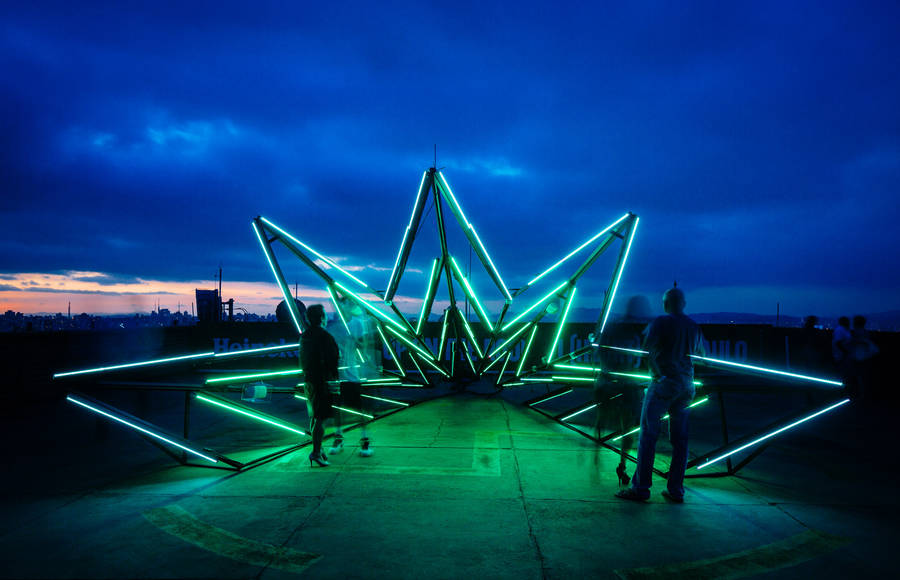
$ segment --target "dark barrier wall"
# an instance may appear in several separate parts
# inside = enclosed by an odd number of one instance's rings
[[[54,372],[116,364],[208,351],[234,351],[296,342],[297,338],[290,325],[274,323],[223,323],[203,326],[111,330],[107,331],[74,331],[0,334],[0,355],[4,369],[3,399],[39,399],[52,396],[63,387],[49,379]],[[709,356],[735,362],[754,363],[835,377],[830,354],[830,331],[822,330],[806,333],[801,329],[772,327],[767,325],[703,325],[703,331],[707,340]],[[894,389],[893,380],[887,373],[887,364],[900,344],[900,333],[872,333],[872,338],[882,352],[873,362],[876,386],[879,390]],[[297,364],[296,352],[284,352],[226,361],[233,368],[283,368]],[[591,323],[570,323],[562,334],[558,352],[573,350],[585,345],[595,326]],[[530,361],[545,356],[555,329],[552,324],[541,325],[532,348]],[[436,349],[440,328],[436,322],[426,325],[426,342]],[[625,335],[631,334],[630,346],[639,347],[643,325],[631,325]],[[157,377],[166,375],[166,369],[146,372]],[[389,369],[394,366],[385,351],[385,367]],[[521,345],[513,353],[512,360],[518,361]],[[398,355],[405,351],[401,345],[397,345]]]

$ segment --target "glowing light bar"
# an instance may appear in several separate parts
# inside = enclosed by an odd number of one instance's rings
[[[272,420],[257,414],[252,413],[236,406],[231,405],[222,401],[210,398],[198,393],[195,397],[199,400],[251,418],[280,428],[301,435],[306,435],[305,432],[295,428]]]
[[[494,349],[495,350],[490,353],[489,357],[492,357],[503,349],[514,340],[528,328],[528,325],[523,326],[499,346]]]
[[[504,363],[501,368],[500,372],[498,376],[498,381],[501,379],[505,372],[509,361],[511,357],[511,352],[507,352],[507,353],[504,359]]]
[[[515,382],[507,383],[503,385],[504,387],[515,386],[521,386],[525,384],[527,384],[526,383],[519,381],[520,382]]]
[[[440,340],[438,352],[437,354],[439,359],[443,359],[444,348],[445,344],[446,334],[449,317],[448,313],[445,310]]]
[[[375,396],[364,394],[360,396],[367,398],[381,401],[402,406],[407,407],[411,404],[400,401],[393,400]]]
[[[463,350],[466,358],[474,375],[478,375],[474,365],[473,361],[469,352],[469,350],[465,344],[463,346]]]
[[[367,384],[386,384],[399,383],[400,379],[397,377],[391,377],[387,378],[364,379],[360,382]]]
[[[277,376],[296,375],[302,374],[302,369],[293,369],[291,370],[266,372],[262,373],[251,374],[212,378],[205,381],[206,384],[211,384],[227,382],[235,382],[253,379],[257,379],[273,377]]]
[[[552,381],[550,377],[523,377],[520,381],[539,383],[551,383]]]
[[[511,296],[497,269],[471,223],[467,219],[460,205],[456,199],[450,187],[442,173],[438,171],[437,173],[442,183],[445,187],[457,211],[459,216],[465,224],[468,229],[472,234],[480,249],[480,254],[484,256],[496,280],[498,281],[502,291],[507,300],[513,300]]]
[[[573,392],[573,389],[569,388],[562,392],[552,395],[529,404],[529,406],[532,406],[540,404],[553,399],[560,396]]]
[[[525,287],[530,286],[558,267],[597,239],[608,232],[628,217],[629,214],[625,214],[615,222],[594,236],[539,275],[527,283]]]
[[[519,320],[545,301],[557,293],[569,283],[567,282],[563,282],[558,286],[537,301],[524,311],[508,322],[501,328],[501,332],[505,331]]]
[[[368,302],[354,293],[338,282],[334,282],[334,284],[349,296],[353,298],[356,302],[371,312],[376,316],[401,330],[407,330],[402,325],[394,320],[378,309],[369,304]]]
[[[636,433],[640,431],[640,427],[639,426],[627,432],[612,439],[613,441],[617,441],[629,435]],[[695,407],[708,401],[709,399],[708,397],[704,397],[693,402],[687,407],[688,409]],[[667,420],[671,417],[668,413],[661,418],[661,420]]]
[[[97,413],[117,422],[123,424],[151,437],[195,455],[213,463],[219,463],[216,459],[206,455],[196,450],[176,442],[163,436],[124,419],[116,416],[75,398],[71,395],[67,395],[67,400],[73,403]]]
[[[485,373],[497,363],[501,360],[502,356],[501,358],[497,358],[492,360],[485,368],[482,373]]]
[[[602,368],[598,367],[589,367],[577,365],[559,364],[553,364],[553,368],[572,370],[584,372],[600,372]]]
[[[254,220],[251,224],[261,246],[275,278],[282,292],[286,305],[297,330],[302,334],[302,327],[297,317],[296,306],[289,291],[284,282],[283,277],[280,273],[274,262],[274,255],[269,245],[264,239],[255,221]]]
[[[363,416],[373,420],[374,416],[369,414],[336,405],[332,405],[332,408],[347,412],[353,414]],[[301,400],[308,401],[307,397],[295,393],[294,397]]]
[[[599,405],[595,403],[588,406],[559,420],[563,422],[574,417],[592,409],[593,409]]]
[[[421,357],[424,362],[432,367],[447,378],[450,378],[450,375],[442,368],[437,364],[430,359],[431,358]]]
[[[427,316],[426,309],[429,304],[429,299],[431,296],[433,282],[438,263],[438,259],[435,259],[432,264],[431,271],[429,275],[425,298],[423,301],[419,319],[416,326],[416,334],[420,336],[422,326]]]
[[[180,356],[116,365],[59,373],[54,374],[52,378],[59,378],[69,376],[104,372],[108,371],[147,366],[194,359],[207,358],[214,356],[215,352],[206,352],[197,354]]]
[[[573,302],[574,296],[577,289],[575,286],[571,286],[571,292],[567,300],[565,308],[561,317],[557,325],[556,333],[548,351],[547,358],[548,362],[552,360],[556,351],[557,345],[561,336],[571,306]]]
[[[279,227],[266,218],[264,217],[259,218],[266,223],[266,224],[305,249],[315,255],[330,266],[333,267],[362,286],[368,288],[367,284],[347,271],[342,268],[335,262],[326,256],[318,252],[289,233]]]
[[[695,355],[691,355],[692,358],[709,363],[718,364],[745,369],[765,373],[774,374],[791,378],[822,383],[837,386],[843,386],[842,382],[782,371],[755,366],[716,359]]]
[[[253,354],[291,350],[299,349],[299,343],[293,343],[291,344],[279,345],[267,347],[263,347],[254,349],[247,349],[214,353],[214,357],[218,358],[248,355]]]
[[[478,344],[478,342],[470,326],[466,320],[464,314],[460,311],[458,311],[460,317],[463,322],[464,327],[477,353],[479,358],[485,358],[482,351]]]
[[[630,233],[625,252],[621,265],[618,270],[611,295],[606,308],[600,330],[600,334],[602,335],[610,312],[611,312],[617,289],[623,273],[637,229],[639,221],[639,217],[636,217]]]
[[[428,380],[424,372],[421,367],[418,363],[415,356],[414,356],[413,352],[410,352],[410,358],[418,371],[423,380],[424,380],[427,384]]]
[[[390,327],[387,327],[387,330],[402,342],[423,356],[424,359],[428,359],[432,358],[432,355],[416,344],[412,341],[405,337],[399,332]]]
[[[397,272],[406,243],[406,241],[412,228],[413,222],[419,206],[419,201],[422,195],[422,188],[428,171],[424,171],[417,192],[417,196],[413,208],[409,223],[404,233],[395,263],[390,276],[388,285],[389,291],[395,284],[395,276]]]
[[[376,328],[384,344],[400,372],[403,377],[406,377],[406,372],[401,363],[396,353],[385,336],[382,330],[380,325],[376,325]]]
[[[493,327],[486,312],[477,297],[474,291],[466,278],[463,274],[455,259],[451,256],[450,258],[452,266],[463,285],[467,294],[472,300],[479,315],[479,317],[491,333],[493,331]]]
[[[591,377],[562,376],[551,376],[551,379],[556,382],[586,382],[593,383],[595,379]]]
[[[644,350],[635,349],[597,344],[598,343],[592,343],[592,346],[605,348],[608,349],[620,351],[643,356],[649,355],[649,352]]]
[[[733,450],[719,456],[714,459],[708,460],[703,464],[697,467],[698,470],[704,468],[729,456],[748,448],[774,436],[843,405],[851,401],[848,399],[844,399],[838,402],[801,419],[754,440]]]
[[[528,340],[521,356],[519,364],[517,368],[516,376],[521,376],[523,367],[525,363],[531,348],[538,326],[534,324]]]

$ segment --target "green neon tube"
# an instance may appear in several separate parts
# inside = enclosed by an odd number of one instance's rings
[[[531,406],[538,405],[555,398],[573,392],[573,389],[569,388],[564,391],[534,402],[528,405]]]
[[[584,372],[600,372],[602,369],[599,367],[592,367],[576,365],[560,364],[552,364],[553,368],[572,370]]]
[[[450,257],[451,263],[459,279],[463,285],[467,295],[472,299],[480,318],[491,333],[493,331],[493,327],[487,314],[477,297],[469,282],[463,274],[455,259],[456,258]]]
[[[414,357],[414,353],[410,352],[410,358],[421,376],[426,383],[428,383],[429,382],[425,374],[420,366],[417,361],[415,355]]]
[[[565,325],[566,320],[571,306],[573,302],[575,293],[577,288],[572,285],[571,292],[567,300],[565,308],[558,324],[557,330],[553,341],[548,352],[547,359],[548,362],[553,360],[555,351]]]
[[[302,328],[295,312],[296,308],[292,301],[292,297],[289,290],[285,285],[283,279],[273,261],[273,256],[271,248],[264,240],[255,221],[251,224],[268,262],[278,285],[282,292],[286,305],[297,330],[302,334]]]
[[[402,330],[407,330],[401,324],[395,321],[360,297],[338,282],[334,282],[335,286],[336,286],[349,296],[353,298],[356,302],[386,322]]]
[[[592,343],[592,346],[602,347],[607,349],[630,353],[633,354],[645,356],[649,354],[649,352],[644,350],[626,348],[613,346],[603,345]]]
[[[716,359],[695,355],[691,355],[691,358],[709,363],[725,365],[760,372],[774,374],[791,378],[816,382],[837,386],[843,386],[843,382],[803,375],[761,367]]]
[[[475,336],[470,326],[466,320],[462,312],[458,310],[460,318],[463,322],[464,327],[480,359],[484,357],[483,353],[479,346]]]
[[[526,361],[535,336],[538,327],[535,323],[532,328],[530,335],[525,348],[520,359],[519,364],[517,368],[516,376],[521,376],[525,361]]]
[[[592,409],[593,409],[599,405],[595,403],[589,406],[582,409],[563,418],[559,421],[564,422],[574,417]]]
[[[441,367],[434,362],[428,358],[422,357],[423,361],[445,376],[445,377],[450,378],[450,375],[444,371]]]
[[[445,311],[444,316],[444,320],[442,326],[441,336],[439,345],[438,356],[439,359],[443,359],[444,348],[445,344],[446,334],[449,317],[447,311]]]
[[[640,427],[639,426],[627,432],[612,439],[613,441],[617,441],[629,435],[634,434],[640,431]],[[703,398],[693,402],[687,408],[692,408],[704,403],[710,399],[707,397],[703,397]],[[671,417],[668,413],[661,418],[661,420],[667,420]]]
[[[361,380],[362,383],[369,384],[376,384],[399,383],[401,378],[397,377],[385,377],[383,378],[365,379]]]
[[[595,379],[591,377],[561,376],[551,376],[551,379],[555,382],[586,382],[593,383]]]
[[[498,376],[498,381],[502,378],[506,370],[509,361],[511,357],[511,352],[507,352],[504,361],[504,363],[501,368],[500,372]]]
[[[492,360],[485,368],[483,372],[484,373],[485,373],[490,370],[490,368],[500,361],[502,357],[501,358],[497,358]]]
[[[844,399],[836,403],[819,411],[774,431],[740,447],[706,462],[702,465],[698,466],[697,469],[702,469],[718,461],[763,441],[814,418],[828,412],[849,402],[851,399]]]
[[[191,448],[180,444],[154,432],[148,430],[126,420],[88,404],[75,398],[71,395],[67,395],[67,400],[101,415],[132,428],[147,435],[202,458],[213,463],[218,463],[217,460]]]
[[[409,403],[383,398],[366,394],[362,394],[361,396],[367,398],[381,401],[398,405],[408,407],[411,405]]]
[[[505,331],[519,320],[545,301],[557,293],[568,284],[568,281],[562,283],[537,301],[524,311],[508,322],[501,328],[501,332]]]
[[[387,327],[387,330],[402,342],[423,356],[424,359],[430,359],[431,357],[430,353],[428,353],[423,349],[412,341],[405,337],[399,332],[390,327]]]
[[[69,376],[103,372],[107,371],[146,366],[193,359],[206,358],[214,356],[215,352],[207,352],[191,355],[186,355],[161,359],[150,360],[103,367],[58,373],[53,375],[53,378],[59,378]]]
[[[437,173],[442,183],[445,187],[462,220],[475,239],[482,253],[487,260],[490,268],[499,282],[504,295],[508,301],[513,299],[500,275],[500,274],[490,257],[472,225],[466,217],[460,205],[456,199],[450,187],[442,173],[439,170]]]
[[[396,353],[385,336],[379,324],[375,326],[384,344],[388,350],[399,371],[403,377],[406,377],[406,372],[401,363]]]
[[[559,261],[543,272],[526,284],[526,287],[530,286],[558,267],[600,237],[608,232],[617,225],[627,218],[629,214],[625,214],[615,222],[588,240],[580,246],[571,252]]]
[[[221,358],[226,357],[247,355],[260,353],[290,350],[294,350],[299,348],[299,343],[288,344],[253,349],[247,349],[214,353],[214,358]]]
[[[196,394],[196,398],[207,403],[215,405],[225,409],[280,428],[289,431],[302,435],[306,435],[306,433],[297,429],[274,421],[220,401],[208,398],[201,394]]]
[[[635,221],[630,233],[622,263],[617,273],[610,299],[607,306],[601,326],[600,333],[602,335],[604,329],[615,298],[616,292],[624,270],[637,229],[639,221],[639,217],[635,217]]]
[[[352,335],[351,334],[349,327],[338,303],[330,286],[327,286],[326,288],[336,311],[348,335]]]
[[[494,349],[494,351],[490,353],[489,357],[492,357],[503,349],[503,348],[514,340],[528,328],[528,325],[523,326],[505,341],[501,345]]]
[[[518,386],[520,386],[526,384],[526,383],[520,381],[518,382],[505,383],[503,386],[505,387]]]
[[[302,374],[302,369],[291,369],[293,370],[276,371],[261,373],[251,374],[220,377],[210,379],[206,379],[205,384],[212,384],[230,382],[234,382],[251,379],[259,379],[277,376],[296,375]]]
[[[425,298],[423,301],[419,319],[416,326],[416,336],[420,335],[424,320],[427,316],[426,311],[431,295],[432,285],[439,260],[435,259],[432,264],[431,271],[429,275]]]
[[[358,415],[364,416],[371,419],[375,417],[374,416],[358,411],[353,410],[348,408],[342,407],[336,405],[332,405],[332,408]],[[301,400],[307,401],[309,399],[306,397],[295,393],[294,397]]]
[[[463,346],[463,350],[465,354],[467,360],[473,373],[473,374],[477,375],[477,372],[474,366],[474,364],[470,355],[469,350],[464,344]]]
[[[524,377],[520,379],[521,381],[539,383],[552,383],[551,377]]]
[[[347,271],[342,268],[335,262],[326,256],[318,252],[289,233],[276,225],[266,218],[264,217],[259,218],[266,223],[266,224],[305,249],[318,257],[330,266],[333,267],[362,286],[368,288],[367,284]]]
[[[394,279],[398,269],[406,242],[412,227],[413,223],[422,193],[422,188],[428,171],[424,171],[417,192],[417,196],[413,208],[409,223],[404,233],[395,263],[390,276],[388,288],[392,288],[394,284]]]

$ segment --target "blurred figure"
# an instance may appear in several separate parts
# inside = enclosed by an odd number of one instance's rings
[[[671,288],[664,294],[663,304],[666,314],[655,319],[648,328],[643,348],[648,351],[648,364],[652,378],[643,402],[638,449],[638,463],[630,487],[615,493],[618,498],[643,502],[649,498],[656,443],[660,432],[661,418],[668,412],[670,416],[669,423],[670,439],[673,448],[667,488],[662,495],[671,502],[682,503],[684,494],[683,483],[688,451],[688,407],[695,394],[691,354],[704,355],[702,334],[698,325],[683,313],[686,302],[683,292],[677,288]]]
[[[366,412],[367,407],[361,394],[363,381],[381,376],[380,351],[376,363],[375,336],[375,326],[358,304],[348,299],[343,299],[339,303],[344,318],[340,325],[335,324],[334,334],[338,339],[340,346],[340,362],[339,370],[340,386],[338,394],[338,405]],[[335,408],[334,413],[336,431],[332,446],[329,450],[329,454],[339,454],[343,449],[342,411]],[[368,431],[368,421],[364,416],[361,424],[360,455],[368,458],[374,453]]]
[[[333,337],[322,327],[325,320],[325,313],[321,304],[313,304],[306,311],[309,327],[301,336],[300,345],[300,362],[304,374],[306,395],[310,414],[310,428],[313,440],[313,450],[309,457],[311,467],[314,462],[320,466],[328,466],[328,460],[321,450],[324,433],[324,421],[332,416],[332,397],[328,383],[334,383],[338,378],[339,349]]]
[[[612,373],[634,373],[635,357],[623,352],[597,346],[593,352],[593,367],[602,369],[594,381],[594,397],[597,404],[597,411],[595,427],[598,439],[608,432],[628,432],[638,421],[640,414],[643,385],[625,377]],[[598,321],[595,331],[590,337],[591,343],[605,346],[634,347],[635,334],[632,323],[648,320],[650,311],[649,302],[644,296],[633,296],[628,301],[625,317],[617,323],[608,325],[600,336],[602,321]],[[634,435],[626,435],[620,441],[620,459],[616,472],[620,485],[628,485],[630,479],[626,472],[626,458],[633,447]]]
[[[819,372],[827,368],[828,352],[829,347],[827,336],[818,330],[819,319],[814,314],[804,317],[802,329],[799,334],[799,344],[797,350],[797,356],[792,359],[789,365],[809,372]]]
[[[848,351],[848,365],[850,382],[853,387],[853,396],[863,401],[868,401],[870,397],[869,388],[871,369],[871,360],[879,351],[878,347],[871,340],[865,326],[867,321],[864,316],[857,315],[853,317],[850,343]]]
[[[831,344],[833,361],[836,369],[840,376],[845,389],[851,398],[856,398],[857,393],[852,378],[852,361],[850,355],[850,351],[852,336],[850,329],[850,321],[848,317],[843,316],[838,319],[838,324],[833,331]]]

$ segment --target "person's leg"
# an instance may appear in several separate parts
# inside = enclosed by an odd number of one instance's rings
[[[313,442],[313,446],[312,455],[318,458],[321,454],[321,450],[324,433],[323,421],[314,417],[311,420],[311,431]]]
[[[672,403],[669,409],[670,418],[669,423],[669,434],[672,447],[672,459],[667,481],[667,491],[676,499],[682,498],[684,494],[683,482],[688,458],[688,427],[689,411],[688,407],[694,395],[694,389],[685,389],[684,393],[676,398]]]
[[[632,488],[643,496],[649,496],[652,478],[652,472],[655,456],[655,448],[659,435],[661,418],[668,406],[669,399],[665,395],[665,390],[660,388],[664,385],[654,381],[650,386],[645,397],[641,414],[641,426],[638,444],[638,464],[632,480]]]

